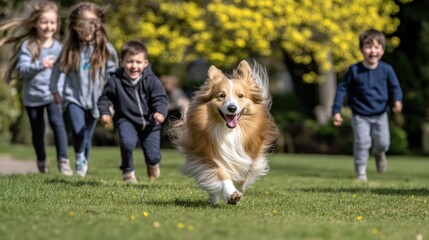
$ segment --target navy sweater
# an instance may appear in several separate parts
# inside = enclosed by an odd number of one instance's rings
[[[119,68],[108,80],[104,88],[103,93],[98,102],[98,107],[101,115],[112,115],[109,109],[112,104],[114,109],[113,122],[116,128],[121,121],[127,120],[140,129],[150,129],[159,128],[162,126],[154,123],[153,114],[157,111],[166,117],[168,110],[168,98],[161,82],[151,69],[151,65],[148,65],[143,72],[141,77],[136,85],[133,85],[130,80],[125,77],[123,68]]]
[[[366,116],[376,116],[388,111],[390,105],[395,101],[402,101],[402,91],[397,77],[391,65],[381,61],[375,69],[369,69],[363,66],[362,61],[351,66],[350,67],[344,77],[338,85],[332,109],[332,115],[341,112],[341,108],[343,104],[345,96],[347,95],[347,103],[354,115],[355,114]]]

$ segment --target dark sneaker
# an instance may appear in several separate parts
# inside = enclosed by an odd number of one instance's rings
[[[40,173],[49,173],[49,168],[47,164],[47,161],[45,160],[41,161],[37,160],[37,166]]]
[[[385,152],[380,153],[382,154],[376,154],[375,157],[376,163],[376,167],[378,172],[381,173],[385,172],[387,169],[387,162]]]
[[[147,174],[150,180],[153,181],[160,177],[160,171],[159,164],[151,165],[147,164]]]
[[[70,163],[69,159],[63,158],[61,158],[58,162],[58,169],[61,174],[67,176],[71,176],[73,175],[73,171],[71,170]]]
[[[123,173],[123,181],[127,182],[128,183],[136,183],[138,182],[135,176],[135,172],[133,171],[129,172]]]

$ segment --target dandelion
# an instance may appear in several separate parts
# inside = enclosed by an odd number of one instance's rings
[[[129,220],[134,221],[136,218],[136,216],[132,215],[129,217]]]
[[[154,221],[156,222],[153,222],[153,226],[156,228],[159,228],[160,227],[160,223],[158,221]]]
[[[364,218],[364,217],[360,215],[356,217],[357,222],[358,221],[362,221]]]
[[[145,211],[143,211],[143,215],[144,217],[148,217],[149,216],[149,212]]]
[[[74,215],[75,217],[75,212],[71,211],[68,213],[68,215],[73,217]]]
[[[378,233],[378,229],[374,228],[371,230],[371,232],[373,235],[377,235]]]
[[[186,226],[182,223],[178,223],[177,226],[180,230],[181,229],[185,227]]]
[[[427,203],[427,200],[424,200],[424,203]]]
[[[188,231],[192,231],[194,229],[193,225],[188,225],[187,228]]]
[[[192,191],[191,192],[190,190],[189,195],[192,195]]]
[[[356,198],[356,195],[354,194],[353,193],[352,198]]]
[[[273,210],[272,212],[273,214],[277,214],[278,213],[277,210]]]

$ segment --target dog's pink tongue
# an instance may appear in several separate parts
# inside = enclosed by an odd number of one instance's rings
[[[226,123],[229,128],[235,128],[237,126],[238,122],[238,115],[228,115],[224,116],[226,117]]]

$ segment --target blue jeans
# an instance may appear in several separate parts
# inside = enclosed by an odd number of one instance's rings
[[[72,133],[73,145],[75,153],[83,153],[88,160],[89,154],[91,148],[92,140],[92,136],[97,122],[96,118],[92,117],[90,111],[85,110],[73,103],[69,103],[67,107],[67,111],[68,115],[71,125],[72,129]]]
[[[136,147],[138,140],[140,141],[143,152],[145,159],[146,164],[153,165],[160,163],[161,159],[160,146],[161,132],[161,128],[143,130],[142,131],[129,122],[123,119],[118,122],[117,126],[119,137],[120,146],[122,163],[120,168],[124,173],[129,172],[134,170],[133,152]]]
[[[64,124],[61,106],[54,103],[49,104],[35,107],[26,107],[26,109],[30,122],[32,133],[32,141],[37,157],[37,161],[42,161],[46,160],[45,141],[44,142],[45,130],[45,123],[44,116],[45,108],[47,111],[48,121],[53,131],[56,150],[57,156],[57,161],[63,158],[68,158],[67,151],[67,144],[68,146],[66,129]]]
[[[369,155],[369,151],[372,145],[372,140],[374,143],[373,152],[377,155],[388,150],[390,143],[390,137],[388,117],[387,112],[377,116],[373,116],[369,117],[353,114],[352,119],[352,125],[354,137],[354,151],[355,170],[357,174],[366,174],[366,169],[368,161]]]

